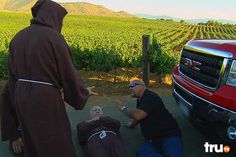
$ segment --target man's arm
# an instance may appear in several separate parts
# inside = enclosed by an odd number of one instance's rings
[[[137,121],[139,121],[143,119],[147,116],[147,113],[142,110],[138,109],[134,109],[126,108],[122,110],[121,110],[126,116]]]
[[[139,121],[143,119],[147,116],[147,113],[142,110],[138,109],[132,109],[125,107],[121,101],[119,100],[117,100],[116,103],[117,107],[128,117],[137,121]]]
[[[124,126],[128,128],[134,128],[138,123],[139,125],[139,121],[133,119],[133,120],[125,124]]]

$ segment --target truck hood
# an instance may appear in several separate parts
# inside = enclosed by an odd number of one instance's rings
[[[186,46],[189,47],[201,48],[202,47],[212,49],[228,52],[232,54],[232,58],[235,59],[236,59],[236,40],[224,39],[206,39],[204,40],[192,40],[187,43]]]

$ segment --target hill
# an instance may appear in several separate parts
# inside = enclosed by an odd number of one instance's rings
[[[133,17],[135,16],[123,11],[117,12],[115,12],[104,7],[100,5],[96,5],[84,2],[77,2],[75,3],[61,3],[61,5],[65,7],[71,15],[72,14],[88,15],[105,16],[109,16],[126,17]]]
[[[210,20],[219,21],[217,22],[225,23],[236,24],[236,21],[221,19],[204,18],[200,19],[189,19],[179,18],[168,16],[163,15],[163,16],[150,15],[148,14],[147,14],[138,13],[134,15],[141,18],[152,19],[170,19],[174,21],[179,21],[184,20],[186,22],[195,24],[198,23],[205,23]]]
[[[59,3],[66,8],[70,15],[71,14],[85,15],[102,16],[106,16],[125,17],[135,17],[135,16],[123,11],[117,12],[115,12],[104,7],[100,5],[96,5],[88,3],[82,2],[75,2],[71,3]],[[4,11],[19,12],[30,12],[31,7],[32,7],[37,0],[1,0],[0,3],[0,10]]]

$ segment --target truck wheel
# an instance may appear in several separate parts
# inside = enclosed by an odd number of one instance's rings
[[[232,145],[232,144],[236,146],[236,128],[232,126],[226,125],[222,126],[224,127],[218,127],[217,132],[217,134],[223,141]]]

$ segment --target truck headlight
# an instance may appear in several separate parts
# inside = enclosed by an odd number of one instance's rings
[[[226,84],[229,85],[236,87],[236,61],[235,59],[232,63],[230,70],[230,72],[228,76]]]

